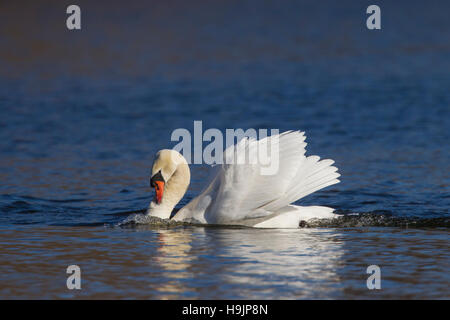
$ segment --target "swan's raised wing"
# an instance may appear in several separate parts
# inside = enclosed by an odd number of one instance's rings
[[[205,223],[230,223],[241,220],[267,216],[297,200],[317,190],[339,182],[337,168],[331,166],[332,160],[319,160],[318,156],[305,157],[305,137],[303,132],[290,131],[284,133],[259,140],[244,138],[237,144],[228,148],[225,152],[224,162],[216,176],[209,186],[197,197],[175,215],[175,220],[186,220],[190,219]],[[272,154],[268,163],[264,164],[261,154],[268,154]],[[267,174],[269,168],[275,168],[271,174]]]

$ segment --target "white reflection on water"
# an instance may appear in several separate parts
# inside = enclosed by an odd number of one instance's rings
[[[343,252],[343,243],[333,240],[338,234],[331,234],[324,230],[272,230],[266,233],[259,230],[251,230],[240,234],[233,244],[228,247],[227,255],[245,257],[246,261],[235,266],[234,271],[225,276],[226,281],[236,284],[251,284],[251,286],[243,287],[242,294],[250,298],[261,297],[264,292],[268,297],[273,297],[276,291],[276,298],[295,298],[320,296],[323,291],[327,292],[333,289],[333,283],[339,281],[336,271]],[[281,285],[284,290],[279,290]]]
[[[202,296],[207,293],[209,298],[284,298],[321,297],[337,289],[340,280],[337,273],[343,252],[343,243],[337,240],[341,234],[327,230],[269,230],[239,229],[196,228],[188,230],[179,229],[171,230],[160,230],[158,254],[151,262],[157,264],[168,281],[160,284],[157,289],[163,299],[179,298],[180,294],[189,297]]]
[[[192,277],[192,274],[188,271],[195,257],[195,256],[189,254],[191,248],[192,235],[185,232],[177,232],[173,230],[163,230],[165,229],[159,231],[157,252],[158,254],[151,259],[151,264],[156,263],[162,271],[161,275],[167,278],[166,282],[161,283],[157,289],[160,295],[160,299],[175,299],[179,297],[179,294],[187,290],[183,282],[179,280]]]

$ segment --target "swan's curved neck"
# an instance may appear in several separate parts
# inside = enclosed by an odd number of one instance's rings
[[[173,210],[178,203],[183,197],[186,192],[190,182],[190,172],[189,167],[187,163],[182,163],[177,166],[175,171],[169,180],[165,184],[164,190],[161,202],[157,204],[154,199],[150,204],[148,209],[147,214],[158,217],[164,219],[169,219]]]

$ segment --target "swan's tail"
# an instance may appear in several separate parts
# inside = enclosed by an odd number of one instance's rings
[[[251,226],[258,228],[297,228],[301,227],[306,226],[308,221],[312,219],[329,219],[338,217],[339,215],[333,213],[334,209],[332,208],[321,206],[309,206],[305,207],[290,205],[292,206],[288,206],[279,212],[272,216],[266,217],[265,220],[262,219]]]

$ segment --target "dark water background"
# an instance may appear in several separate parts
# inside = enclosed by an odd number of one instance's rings
[[[288,298],[448,298],[450,255],[448,248],[450,209],[450,39],[449,2],[378,1],[382,14],[382,30],[370,31],[365,27],[367,1],[218,1],[128,2],[77,1],[82,10],[82,31],[68,31],[65,26],[66,1],[1,1],[0,8],[0,298]],[[290,231],[191,227],[161,228],[123,228],[116,225],[147,206],[152,196],[148,181],[153,154],[158,150],[176,145],[169,138],[175,128],[193,129],[193,120],[203,120],[203,128],[271,128],[307,131],[307,153],[334,159],[342,175],[341,183],[300,200],[298,204],[332,206],[345,216],[342,220],[314,228]],[[65,287],[67,265],[79,264],[83,273],[83,289],[74,293]],[[201,188],[209,168],[193,165],[191,187],[181,204],[187,203]],[[366,286],[366,268],[375,263],[382,269],[382,290],[369,291]]]

